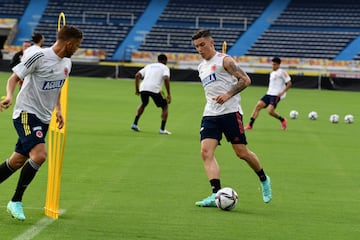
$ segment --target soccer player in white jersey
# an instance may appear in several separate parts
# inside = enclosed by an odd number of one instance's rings
[[[23,53],[22,60],[24,57],[25,59],[27,55],[30,55],[40,50],[41,50],[45,40],[44,36],[40,33],[35,32],[32,36],[32,42],[33,44],[28,48],[24,50],[24,55]],[[20,80],[19,83],[20,87],[22,86],[23,80]]]
[[[280,68],[281,59],[275,56],[272,60],[272,71],[270,75],[269,81],[269,85],[267,93],[258,101],[252,112],[249,125],[244,128],[250,130],[251,130],[255,121],[259,114],[262,109],[267,108],[269,114],[273,117],[280,120],[282,129],[286,131],[287,124],[287,120],[277,113],[275,110],[280,100],[285,98],[287,92],[292,85],[291,79],[287,72]]]
[[[56,118],[59,130],[64,126],[64,119],[61,111],[60,96],[61,89],[70,72],[72,64],[70,58],[79,47],[83,37],[82,31],[73,26],[65,25],[59,30],[56,41],[52,46],[29,55],[13,68],[13,73],[8,80],[6,90],[7,94],[4,100],[0,101],[0,111],[9,108],[13,101],[13,95],[16,85],[21,80],[25,80],[17,96],[12,116],[14,125],[18,135],[18,139],[14,151],[11,156],[0,165],[0,183],[6,180],[17,170],[21,168],[21,170],[15,193],[7,205],[7,211],[16,219],[23,221],[25,220],[22,201],[23,195],[26,189],[33,179],[41,166],[46,160],[47,152],[45,144],[45,138],[51,118],[53,110],[56,109]]]
[[[251,80],[247,74],[236,64],[233,58],[227,55],[216,51],[214,45],[214,41],[209,30],[205,29],[200,29],[192,35],[193,44],[203,60],[198,67],[199,75],[205,92],[206,102],[203,114],[200,131],[201,149],[201,155],[206,173],[212,189],[212,194],[208,197],[195,203],[199,207],[216,207],[215,200],[216,192],[221,189],[220,174],[220,168],[215,157],[215,151],[222,138],[222,133],[226,137],[227,141],[231,143],[236,156],[245,161],[257,175],[261,183],[263,200],[266,204],[272,200],[272,192],[270,182],[270,178],[266,175],[256,154],[248,149],[245,133],[242,121],[243,112],[240,103],[240,92],[251,84]]]
[[[141,104],[138,106],[136,115],[133,123],[130,128],[135,131],[140,131],[138,124],[139,118],[140,118],[149,102],[149,98],[152,98],[157,107],[162,108],[161,119],[161,123],[159,133],[167,135],[172,133],[165,129],[166,124],[168,116],[168,105],[171,101],[170,84],[170,69],[166,66],[167,62],[167,56],[161,53],[158,57],[158,62],[149,64],[144,67],[137,72],[135,76],[135,94],[140,95],[141,99]],[[167,96],[165,98],[162,88],[164,84],[167,92]],[[141,79],[144,79],[140,82],[140,81]]]
[[[24,53],[23,58],[24,58],[28,55],[32,54],[42,49],[45,40],[44,36],[40,33],[36,32],[34,32],[32,36],[32,42],[33,44],[28,48],[24,51]]]

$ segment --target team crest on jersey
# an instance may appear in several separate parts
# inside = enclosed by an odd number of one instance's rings
[[[67,77],[69,73],[69,69],[68,68],[64,68],[64,73]]]
[[[40,131],[36,131],[36,135],[38,138],[42,138],[43,136],[43,132],[39,130]]]
[[[215,64],[211,66],[211,69],[214,73],[216,71],[217,67]]]

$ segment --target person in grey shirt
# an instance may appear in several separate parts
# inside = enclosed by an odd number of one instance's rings
[[[82,31],[73,26],[64,25],[58,33],[56,42],[52,46],[33,53],[28,55],[17,65],[13,69],[13,74],[9,77],[6,89],[7,95],[0,103],[0,111],[9,108],[13,102],[13,94],[18,82],[23,80],[23,84],[17,96],[12,116],[14,125],[18,135],[18,140],[15,147],[15,150],[9,158],[0,165],[0,183],[6,180],[17,170],[21,168],[21,171],[15,192],[12,198],[7,205],[7,211],[16,219],[24,221],[25,217],[23,210],[22,199],[24,192],[35,176],[37,172],[46,159],[47,153],[45,142],[45,138],[54,108],[56,111],[56,121],[60,130],[64,125],[64,119],[61,111],[60,98],[61,89],[71,70],[72,65],[70,58],[76,51],[79,47],[83,37]]]

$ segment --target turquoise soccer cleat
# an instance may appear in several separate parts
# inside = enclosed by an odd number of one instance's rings
[[[7,206],[7,210],[12,216],[12,217],[21,221],[24,221],[26,217],[25,216],[23,210],[22,202],[17,202],[9,201],[8,205]]]
[[[271,187],[270,178],[268,175],[266,181],[262,182],[261,181],[261,186],[262,190],[263,200],[265,203],[269,203],[271,201],[272,197],[272,191]]]
[[[196,206],[203,207],[217,207],[215,202],[215,198],[216,194],[214,192],[213,194],[206,198],[202,200],[195,203]]]

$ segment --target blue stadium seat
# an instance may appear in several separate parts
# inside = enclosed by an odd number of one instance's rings
[[[276,55],[286,57],[311,58],[316,58],[333,59],[353,40],[360,34],[360,2],[349,0],[321,0],[317,1],[309,0],[292,0],[279,18],[275,19],[270,27],[256,42],[248,51],[245,55],[264,56],[272,56]]]
[[[273,19],[271,25],[247,51],[245,55],[262,56],[270,56],[278,55],[284,57],[333,59],[352,41],[360,35],[360,2],[352,0],[291,0],[290,3],[277,19]],[[212,31],[216,45],[216,49],[220,50],[222,42],[226,41],[229,49],[255,21],[273,0],[243,0],[235,5],[233,0],[208,0],[204,8],[204,0],[169,0],[168,5],[150,31],[146,33],[143,41],[138,50],[140,51],[186,53],[196,53],[192,45],[191,36],[198,28],[208,28]],[[65,12],[67,24],[73,24],[81,28],[84,33],[84,40],[81,47],[85,48],[106,49],[106,59],[111,59],[120,44],[126,37],[148,5],[151,0],[110,0],[106,1],[100,0],[60,0],[50,0],[35,30],[44,34],[46,39],[45,46],[49,46],[56,40],[57,21],[60,12]],[[0,5],[0,16],[20,19],[30,0],[1,0]],[[360,60],[360,53],[358,53],[354,60]]]
[[[198,28],[207,28],[211,30],[215,40],[216,48],[220,51],[222,42],[226,41],[229,47],[234,44],[246,29],[249,26],[253,23],[271,1],[272,0],[256,0],[258,1],[247,0],[241,1],[241,4],[236,4],[231,0],[225,0],[221,1],[213,0],[206,1],[206,7],[204,7],[204,1],[200,0],[170,0],[165,10],[159,18],[156,24],[146,36],[138,51],[145,51],[173,52],[178,53],[195,53],[195,49],[192,45],[191,36]],[[195,16],[200,16],[198,23]],[[244,17],[246,21],[247,26],[244,26]]]
[[[121,43],[144,10],[147,6],[149,0],[134,0],[130,1],[122,0],[110,0],[105,3],[101,0],[79,0],[75,1],[71,0],[62,0],[60,1],[50,0],[40,21],[35,30],[45,35],[45,45],[49,46],[55,41],[58,17],[60,12],[64,12],[66,16],[66,23],[75,25],[81,29],[84,33],[84,39],[80,48],[106,49],[106,58],[110,59],[116,50],[119,43]]]
[[[0,5],[0,17],[3,18],[13,18],[20,19],[24,12],[24,11],[28,4],[30,0],[1,0]]]

